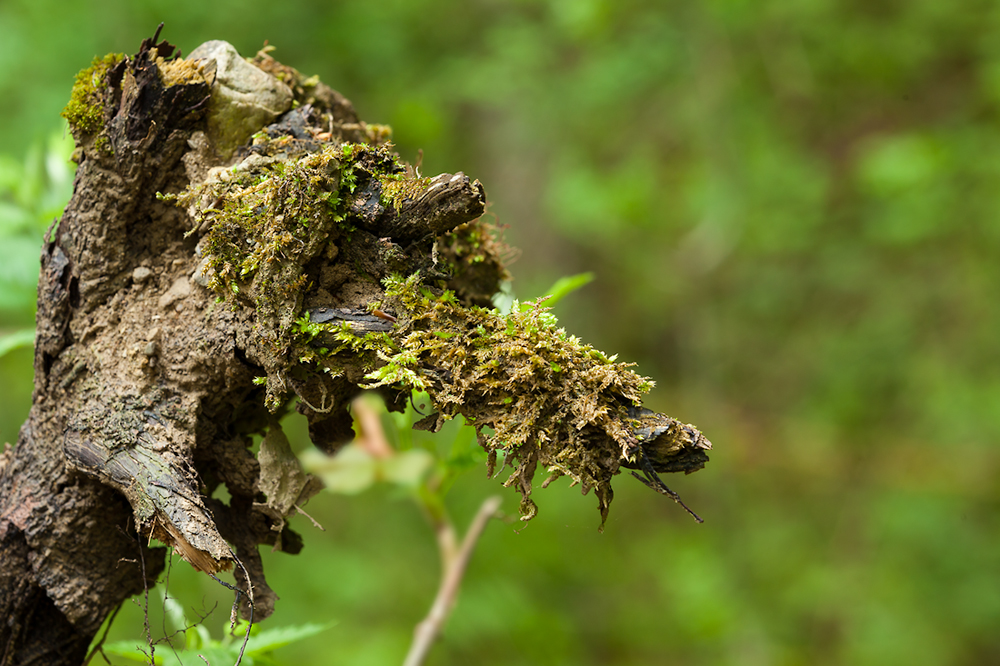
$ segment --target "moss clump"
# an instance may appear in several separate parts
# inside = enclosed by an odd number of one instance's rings
[[[207,82],[206,81],[200,62],[180,58],[166,59],[158,56],[155,61],[160,81],[167,87],[178,85],[190,85]]]
[[[75,134],[94,135],[100,133],[104,128],[103,91],[106,85],[106,77],[108,70],[116,65],[125,58],[124,54],[112,54],[95,58],[90,66],[77,74],[70,99],[61,114],[69,123]]]
[[[249,305],[255,312],[258,355],[268,373],[268,406],[274,410],[280,406],[285,388],[283,377],[289,364],[295,361],[292,342],[297,332],[295,322],[300,318],[305,292],[310,283],[304,266],[319,254],[332,248],[344,230],[339,224],[344,218],[340,188],[350,189],[349,178],[344,178],[341,149],[328,146],[319,152],[288,162],[275,161],[245,170],[229,171],[225,180],[209,184],[203,193],[212,204],[201,211],[200,218],[209,220],[211,227],[202,242],[210,285],[222,297]]]
[[[221,178],[181,197],[181,201],[190,201],[195,194],[211,204],[200,209],[195,217],[199,226],[207,222],[211,227],[202,243],[210,274],[209,285],[225,297],[232,295],[247,295],[256,308],[281,314],[282,326],[287,329],[298,315],[298,298],[305,286],[304,264],[324,251],[335,250],[334,242],[354,229],[348,218],[347,205],[357,186],[356,168],[360,162],[391,173],[401,168],[388,150],[361,144],[326,145],[319,151],[288,161],[263,159],[232,169]]]
[[[276,410],[283,402],[290,376],[317,371],[338,377],[345,363],[326,362],[322,368],[307,369],[322,357],[336,355],[344,346],[339,342],[312,344],[320,331],[354,342],[355,336],[337,324],[311,324],[305,311],[306,299],[315,289],[322,267],[350,260],[338,256],[342,246],[351,242],[357,221],[349,208],[359,180],[367,181],[403,171],[395,156],[382,146],[329,143],[316,152],[286,160],[255,155],[215,179],[177,198],[191,207],[197,226],[208,230],[200,244],[209,286],[235,305],[249,306],[255,312],[255,340],[251,341],[259,363],[268,371],[268,406]],[[264,153],[287,138],[270,140],[261,134],[255,148]],[[352,365],[358,365],[361,349],[354,345]],[[344,269],[363,276],[363,271],[353,265]],[[375,285],[384,276],[378,274],[367,277]]]
[[[230,171],[224,180],[208,185],[205,192],[214,203],[200,211],[198,222],[209,220],[211,225],[202,245],[211,271],[209,285],[223,296],[238,295],[251,286],[250,297],[255,307],[275,310],[301,289],[301,265],[304,258],[314,256],[321,246],[336,238],[335,224],[344,217],[340,210],[341,163],[342,151],[332,147],[327,147],[318,153],[308,155],[300,160],[264,162],[257,168]]]
[[[502,231],[486,220],[484,216],[457,228],[438,241],[438,260],[452,277],[448,282],[448,288],[454,291],[461,301],[487,307],[492,304],[492,298],[501,283],[512,279],[505,266],[516,256],[516,251],[501,240]]]
[[[393,207],[398,213],[406,200],[414,200],[424,192],[432,179],[428,177],[409,178],[406,174],[392,173],[383,175],[379,179],[381,190],[382,204],[388,207]]]
[[[363,144],[329,145],[295,160],[251,159],[198,191],[203,205],[194,218],[210,227],[201,244],[210,277],[209,284],[221,297],[253,309],[255,359],[267,372],[268,407],[279,409],[291,389],[316,413],[328,413],[341,382],[364,388],[387,387],[394,392],[427,391],[438,412],[434,427],[461,414],[474,427],[493,462],[499,450],[518,464],[506,485],[515,485],[523,497],[521,511],[526,520],[537,512],[530,497],[535,469],[540,463],[555,477],[567,474],[587,492],[594,488],[604,519],[613,495],[610,481],[622,465],[636,462],[642,443],[633,414],[653,382],[560,329],[540,301],[503,315],[442,287],[450,280],[469,286],[477,268],[487,267],[480,295],[488,298],[505,272],[491,227],[476,220],[436,239],[441,261],[421,267],[401,249],[396,264],[407,277],[388,276],[388,261],[379,270],[364,262],[389,240],[367,235],[355,226],[372,194],[369,189],[376,180],[383,198],[386,183],[403,183],[390,200],[426,184],[409,185],[402,176],[404,169],[387,149]],[[344,321],[313,322],[306,306],[316,289],[317,265],[349,270],[355,277],[375,281],[363,306],[395,314],[392,330],[360,331]],[[309,397],[300,387],[318,386]]]
[[[430,180],[419,177],[385,146],[337,141],[346,131],[325,118],[308,129],[311,139],[276,136],[272,128],[255,135],[247,159],[181,196],[204,235],[199,244],[211,287],[252,322],[236,344],[266,372],[267,405],[273,412],[286,405],[291,392],[299,397],[297,409],[308,417],[314,442],[333,451],[349,435],[350,419],[344,408],[361,388],[379,389],[398,407],[412,390],[426,390],[437,411],[421,425],[433,430],[460,414],[474,427],[493,467],[501,450],[517,467],[505,483],[521,492],[524,520],[537,513],[531,497],[533,476],[539,463],[551,473],[549,480],[566,474],[587,493],[593,488],[604,520],[612,499],[611,479],[623,467],[642,470],[650,485],[663,493],[656,471],[693,471],[703,464],[708,443],[694,427],[642,409],[640,399],[653,382],[562,330],[539,301],[505,315],[484,306],[507,274],[503,266],[505,250],[491,226],[479,218],[439,235],[394,234],[393,218],[429,189]],[[303,148],[313,139],[319,148]]]
[[[631,408],[639,405],[641,397],[654,383],[630,370],[631,364],[621,363],[566,333],[538,301],[504,315],[490,309],[463,306],[450,291],[435,294],[416,277],[387,279],[386,299],[398,308],[402,324],[393,335],[398,351],[382,357],[384,364],[368,373],[371,388],[386,385],[427,391],[439,413],[439,423],[461,414],[476,428],[481,443],[491,454],[491,461],[501,449],[519,464],[505,485],[516,485],[523,497],[521,510],[525,520],[537,511],[530,498],[532,477],[538,463],[557,476],[568,475],[587,492],[593,487],[598,495],[602,517],[606,518],[612,495],[610,481],[624,461],[635,461],[639,445]]]

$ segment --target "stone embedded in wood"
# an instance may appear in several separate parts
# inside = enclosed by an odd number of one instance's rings
[[[207,132],[217,153],[224,159],[229,158],[235,149],[245,144],[254,133],[273,122],[292,107],[294,96],[292,90],[277,78],[246,61],[230,43],[219,40],[214,40],[202,44],[189,54],[188,60],[200,63],[205,70],[206,79],[212,82],[207,122],[208,126]]]

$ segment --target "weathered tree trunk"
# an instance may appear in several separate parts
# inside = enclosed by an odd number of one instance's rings
[[[272,612],[275,596],[266,583],[256,546],[266,542],[294,554],[302,542],[283,522],[318,486],[298,468],[276,421],[292,404],[307,417],[313,442],[330,452],[352,436],[347,404],[364,387],[380,389],[391,406],[401,407],[412,388],[426,389],[439,412],[419,425],[432,429],[461,412],[476,426],[484,446],[519,460],[509,484],[517,484],[530,518],[531,479],[537,462],[597,490],[603,515],[611,498],[609,480],[622,466],[643,470],[652,485],[657,471],[693,471],[703,465],[708,442],[694,428],[637,406],[647,381],[551,327],[538,307],[505,318],[483,309],[505,275],[499,246],[480,217],[486,204],[483,188],[462,174],[423,178],[386,149],[387,128],[360,122],[347,99],[262,53],[248,63],[221,41],[205,44],[184,60],[154,36],[130,59],[106,58],[80,74],[67,113],[78,147],[74,198],[45,240],[38,297],[34,404],[15,446],[0,461],[0,664],[78,664],[106,616],[126,598],[154,582],[164,565],[165,549],[146,545],[155,537],[201,571],[214,574],[234,566],[236,585],[247,593],[242,610],[260,619]],[[251,433],[267,433],[257,458],[249,451]],[[222,483],[232,496],[228,505],[210,497]]]

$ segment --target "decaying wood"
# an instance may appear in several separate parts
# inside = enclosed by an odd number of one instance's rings
[[[228,129],[210,126],[215,95],[239,94],[240,83],[217,70],[226,49],[214,42],[206,49],[218,60],[181,61],[167,41],[145,40],[138,54],[109,67],[98,82],[104,128],[90,132],[74,127],[79,165],[73,199],[44,242],[38,304],[34,406],[15,447],[3,454],[0,481],[0,617],[0,663],[78,664],[101,622],[122,600],[153,583],[164,566],[164,549],[147,547],[150,537],[167,544],[198,570],[216,574],[239,560],[253,578],[256,618],[267,617],[276,597],[266,584],[256,547],[263,542],[296,553],[302,541],[284,525],[283,517],[318,488],[303,478],[296,498],[261,496],[285,485],[271,458],[265,475],[249,449],[249,435],[274,422],[254,381],[260,369],[237,343],[248,320],[204,287],[196,237],[187,236],[193,224],[182,209],[156,198],[159,192],[179,192],[212,169],[245,159],[249,151],[231,150],[211,133]],[[368,229],[388,238],[390,225],[400,230],[400,239],[439,234],[480,215],[485,198],[480,185],[447,176],[452,195],[435,198],[436,186],[397,209],[381,207]],[[363,141],[369,137],[345,98],[321,84],[308,91],[313,124],[322,123],[330,140]],[[293,92],[272,76],[284,67],[267,58],[257,70],[277,90],[241,141],[291,108]],[[268,128],[271,133],[297,141],[305,127],[301,109]],[[223,483],[233,498],[227,506],[209,495]],[[337,442],[349,437],[349,424],[326,437]],[[417,215],[427,215],[435,224],[422,231]]]
[[[385,206],[380,203],[383,195],[377,181],[371,179],[355,205],[354,210],[369,228],[400,241],[412,240],[427,236],[439,236],[483,214],[486,195],[478,181],[473,182],[464,174],[460,172],[456,174],[443,174],[431,179],[417,191],[404,200],[397,211],[391,206]]]
[[[74,90],[77,171],[73,199],[45,238],[39,287],[33,406],[15,447],[0,456],[0,618],[0,664],[78,664],[102,621],[125,599],[151,584],[163,569],[166,549],[147,545],[156,538],[200,571],[215,574],[237,565],[252,581],[255,618],[270,615],[276,596],[267,585],[257,547],[264,543],[294,554],[302,543],[284,519],[319,488],[291,456],[277,421],[293,405],[307,417],[313,442],[331,452],[352,436],[347,404],[365,386],[379,386],[391,407],[402,407],[411,388],[424,385],[444,407],[430,429],[459,412],[501,432],[505,396],[475,384],[488,369],[452,362],[464,355],[462,337],[508,326],[497,314],[468,307],[486,304],[505,276],[500,251],[477,218],[486,210],[483,186],[460,173],[423,178],[385,148],[386,129],[360,121],[346,98],[262,53],[247,62],[224,42],[209,42],[182,60],[169,43],[152,38],[131,58],[107,61]],[[486,447],[520,457],[517,482],[527,501],[536,462],[597,487],[603,516],[610,501],[609,479],[623,466],[660,471],[692,471],[704,464],[708,442],[692,427],[649,411],[629,412],[639,389],[619,387],[621,366],[585,347],[563,345],[597,388],[563,415],[556,406],[542,404],[534,413],[576,425],[581,434],[548,432],[565,452],[482,439]],[[390,356],[427,332],[436,352],[417,351],[417,369],[401,368],[399,377],[373,381],[372,372],[399,362]],[[411,298],[389,293],[382,280],[394,275],[419,276]],[[258,458],[250,452],[251,434],[267,433]],[[574,370],[539,357],[548,375]],[[514,437],[546,437],[524,421]],[[227,504],[211,496],[223,484],[232,498]],[[421,288],[441,299],[421,306]],[[467,395],[466,411],[447,396]],[[432,325],[455,329],[434,339]],[[530,335],[555,335],[534,325]],[[235,585],[248,592],[242,573]]]

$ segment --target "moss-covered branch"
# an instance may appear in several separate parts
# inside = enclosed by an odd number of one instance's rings
[[[694,427],[641,409],[641,397],[653,383],[560,329],[539,302],[504,315],[450,289],[481,263],[494,267],[478,290],[488,296],[497,290],[504,275],[500,245],[478,218],[485,205],[482,187],[460,174],[422,178],[385,146],[318,140],[320,125],[298,135],[260,132],[243,162],[179,196],[200,230],[205,282],[235,307],[252,313],[254,335],[247,340],[264,371],[270,409],[279,409],[293,393],[301,399],[300,407],[315,424],[343,418],[344,401],[363,387],[398,393],[427,390],[438,412],[429,428],[460,414],[475,427],[492,460],[500,450],[517,460],[517,469],[507,482],[523,493],[522,517],[535,515],[530,486],[537,465],[596,491],[603,520],[612,497],[611,479],[623,465],[646,472],[693,471],[704,464],[709,443]],[[307,113],[299,118],[306,129],[313,116]],[[452,248],[445,260],[440,247]]]

